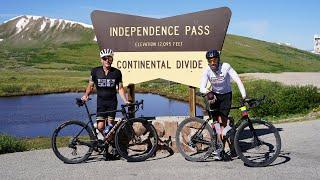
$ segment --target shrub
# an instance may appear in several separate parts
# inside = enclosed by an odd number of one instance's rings
[[[4,134],[0,134],[0,154],[10,153],[17,152],[25,151],[27,150],[27,146],[26,143],[23,142],[14,137],[9,136]]]
[[[245,87],[248,95],[248,97],[255,98],[266,96],[266,101],[262,105],[257,108],[252,109],[252,112],[256,115],[261,117],[268,116],[276,117],[288,115],[293,114],[305,113],[310,111],[315,108],[319,107],[320,103],[320,94],[315,86],[286,86],[281,84],[277,82],[273,82],[264,80],[258,80],[256,81],[250,81],[245,83]],[[233,85],[234,92],[233,97],[233,104],[239,104],[237,97],[240,97],[240,94],[236,85]]]
[[[7,85],[5,85],[1,87],[2,91],[5,93],[12,94],[14,93],[18,93],[22,91],[22,87],[17,85],[11,84]]]

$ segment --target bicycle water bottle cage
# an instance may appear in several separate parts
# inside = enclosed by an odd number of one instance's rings
[[[76,98],[76,103],[79,107],[84,105],[84,103],[80,98]]]

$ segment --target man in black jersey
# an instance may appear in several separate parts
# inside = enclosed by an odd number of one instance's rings
[[[104,134],[103,130],[106,129],[105,131],[112,128],[114,124],[115,113],[110,113],[106,114],[101,112],[116,110],[117,106],[117,89],[124,103],[129,103],[126,96],[122,81],[122,75],[120,70],[111,66],[113,61],[113,51],[110,49],[102,49],[100,53],[101,62],[102,66],[96,67],[91,70],[91,76],[87,87],[85,93],[81,99],[84,101],[87,101],[90,94],[93,90],[95,85],[97,92],[97,114],[96,118],[97,122],[97,128],[101,134],[97,137],[103,140]],[[107,121],[107,127],[105,122]]]

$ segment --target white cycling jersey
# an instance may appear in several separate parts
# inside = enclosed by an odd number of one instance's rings
[[[206,87],[208,80],[211,84],[211,90],[216,93],[219,94],[225,94],[231,92],[231,87],[230,76],[237,84],[243,99],[244,98],[246,97],[246,92],[242,82],[239,77],[236,71],[227,63],[220,63],[218,71],[214,72],[213,72],[209,66],[206,68],[202,75],[200,87],[200,92],[203,93],[208,93],[208,89]]]

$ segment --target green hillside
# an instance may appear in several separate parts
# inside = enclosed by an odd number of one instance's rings
[[[44,47],[32,48],[19,48],[5,45],[0,43],[0,96],[60,92],[84,90],[91,68],[100,64],[98,57],[98,45],[93,41],[92,43],[75,43],[52,44]],[[302,71],[306,72],[315,71],[320,71],[320,57],[311,53],[293,48],[239,36],[231,35],[227,35],[222,53],[222,60],[231,64],[238,73],[253,72],[267,72]]]
[[[229,62],[238,73],[261,72],[316,72],[320,71],[320,56],[313,54],[309,52],[290,47],[267,42],[240,36],[228,35],[225,40],[224,47],[222,53],[222,58],[227,62]]]

